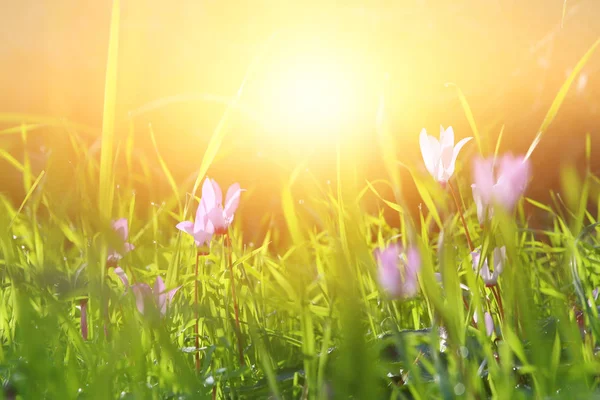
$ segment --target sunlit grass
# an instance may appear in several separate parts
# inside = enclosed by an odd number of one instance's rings
[[[280,194],[287,231],[267,230],[262,243],[248,243],[238,221],[244,218],[244,203],[253,201],[252,194],[242,193],[240,210],[226,236],[214,236],[208,253],[199,255],[192,238],[176,230],[176,223],[193,216],[199,189],[227,136],[232,113],[261,62],[261,52],[249,68],[245,80],[220,119],[198,165],[197,178],[186,187],[178,186],[154,139],[159,133],[149,127],[160,177],[150,175],[148,160],[133,156],[135,128],[133,119],[126,142],[114,143],[113,120],[116,47],[111,47],[107,77],[102,151],[99,163],[80,139],[77,126],[70,126],[67,136],[74,151],[73,181],[59,193],[49,189],[45,171],[33,171],[27,156],[22,161],[3,151],[0,155],[22,176],[26,197],[17,206],[0,194],[0,374],[7,399],[15,392],[24,398],[361,398],[537,398],[598,395],[600,325],[594,290],[600,286],[600,180],[588,168],[594,152],[587,137],[585,174],[564,168],[560,193],[553,193],[553,205],[522,197],[512,214],[496,208],[492,219],[480,222],[472,198],[470,168],[458,168],[446,190],[415,166],[396,159],[393,134],[386,123],[385,95],[375,124],[388,177],[354,186],[344,163],[343,135],[331,134],[338,147],[336,184],[323,187],[302,164],[293,170]],[[345,89],[334,80],[335,70],[290,70],[279,85],[280,119],[300,129],[337,130],[347,109]],[[420,255],[418,291],[412,299],[393,300],[380,288],[374,251],[393,243],[415,246]],[[160,275],[168,289],[180,288],[164,313],[140,312],[133,290],[128,289],[107,260],[108,251],[123,245],[107,221],[125,217],[129,222],[129,241],[136,247],[117,262],[133,284],[152,284]],[[507,260],[497,286],[486,286],[473,270],[468,238],[483,255],[505,246]],[[423,203],[414,221],[404,200],[399,173],[410,172]],[[158,179],[169,188],[163,203],[142,204],[133,188],[143,181],[151,191]],[[481,154],[495,148],[479,132],[465,97],[458,91]],[[541,128],[537,143],[556,113],[577,71],[577,67],[560,91]],[[545,227],[533,227],[528,224],[532,207],[547,218]],[[22,135],[24,143],[34,126],[21,125],[0,132]],[[398,212],[401,224],[392,227],[384,217],[384,206]],[[380,213],[365,213],[365,201],[380,201]],[[486,332],[484,321],[486,311],[493,320],[494,329]],[[382,195],[385,186],[393,187],[394,199]],[[113,27],[110,46],[116,46],[117,30]],[[580,68],[594,51],[596,43],[580,62]]]

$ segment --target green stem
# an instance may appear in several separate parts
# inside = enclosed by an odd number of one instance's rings
[[[199,275],[199,261],[200,255],[198,252],[196,255],[195,270],[195,293],[194,297],[195,309],[195,321],[196,319],[195,328],[195,364],[196,372],[199,373],[200,369],[200,363],[199,326],[199,302],[198,295],[199,287],[198,283]]]
[[[450,189],[452,196],[457,207],[458,212],[461,220],[464,227],[466,238],[471,252],[473,252],[474,248],[469,232],[460,204],[453,188],[453,187],[449,181],[448,180],[448,185]]]
[[[235,288],[235,278],[233,270],[232,259],[231,254],[232,250],[232,246],[231,239],[227,232],[225,238],[226,240],[228,261],[230,273],[232,298],[234,306],[234,311],[237,330],[238,347],[239,355],[239,361],[242,366],[246,365],[245,364],[243,353],[243,349],[241,339],[241,328],[239,320],[239,308]]]

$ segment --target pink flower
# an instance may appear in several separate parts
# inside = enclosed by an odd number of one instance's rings
[[[194,237],[197,248],[198,247],[204,246],[209,244],[214,232],[214,227],[211,221],[209,220],[205,202],[201,199],[199,206],[198,206],[194,223],[187,221],[183,221],[176,225],[177,229],[187,233],[193,237]]]
[[[374,250],[378,266],[378,277],[380,285],[390,298],[410,298],[417,294],[419,287],[417,276],[421,266],[419,253],[415,247],[410,247],[406,253],[403,253],[401,246],[393,244],[382,250],[378,249]]]
[[[129,286],[129,281],[127,276],[124,270],[120,267],[116,267],[114,270],[115,273],[119,278],[123,284],[126,290]]]
[[[224,205],[222,192],[220,187],[216,181],[206,177],[202,190],[202,196],[201,203],[203,203],[208,216],[208,220],[213,224],[215,234],[225,234],[234,218],[234,214],[238,207],[242,190],[237,182],[231,185],[228,189]]]
[[[136,305],[140,313],[144,315],[145,307],[151,300],[154,304],[160,312],[163,317],[166,313],[168,304],[170,304],[174,296],[181,287],[182,286],[166,291],[164,282],[160,276],[157,277],[153,288],[146,284],[135,284],[131,286],[136,299]]]
[[[513,210],[516,204],[525,191],[530,175],[531,166],[530,161],[521,156],[515,157],[509,153],[500,158],[498,168],[494,172],[494,161],[492,158],[486,159],[476,158],[473,163],[474,177],[474,183],[472,186],[473,197],[477,207],[477,212],[480,223],[484,221],[486,211],[489,217],[493,216],[493,210],[491,207],[494,203],[499,205],[509,212]]]
[[[477,249],[471,253],[472,259],[472,265],[475,272],[479,270],[479,274],[488,287],[496,285],[499,277],[503,270],[503,266],[506,260],[506,249],[504,246],[500,248],[495,248],[493,252],[493,261],[494,269],[491,273],[490,271],[487,259],[484,259],[480,270],[479,268],[481,255],[480,249]]]
[[[491,336],[494,331],[494,324],[493,319],[490,313],[485,311],[484,316],[484,321],[486,329],[487,336]],[[478,313],[473,314],[473,319],[475,323],[476,325],[478,321]]]
[[[122,218],[112,222],[112,227],[115,232],[119,235],[123,242],[122,251],[124,254],[134,249],[133,245],[127,242],[129,234],[128,229],[128,222],[126,218]],[[114,264],[120,260],[124,256],[114,249],[109,249],[107,260],[110,264]]]
[[[448,181],[454,172],[457,157],[460,151],[465,144],[472,139],[472,137],[464,138],[454,146],[454,133],[452,127],[448,127],[445,131],[443,127],[440,127],[440,140],[438,141],[435,137],[428,135],[424,128],[420,134],[420,145],[421,151],[426,167],[429,172],[439,183],[444,184]]]

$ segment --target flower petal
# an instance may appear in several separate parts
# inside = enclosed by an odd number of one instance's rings
[[[128,229],[128,221],[126,218],[122,218],[112,222],[112,226],[113,230],[117,232],[124,242],[127,240],[129,234]]]
[[[435,175],[435,170],[434,149],[433,149],[425,128],[423,128],[420,134],[420,147],[425,166],[428,171],[431,175]]]
[[[189,221],[185,221],[178,223],[175,227],[181,231],[182,231],[191,235],[193,235],[194,229],[194,223],[193,223]]]
[[[129,281],[127,276],[124,270],[120,267],[116,267],[114,270],[115,273],[119,278],[122,282],[126,290],[129,286]]]
[[[240,187],[239,183],[233,183],[229,188],[227,192],[225,205],[224,208],[225,215],[229,218],[233,217],[233,216],[239,205],[240,197],[242,190]]]
[[[222,207],[223,199],[222,191],[218,183],[213,179],[211,179],[211,184],[212,184],[215,195],[215,206]]]
[[[160,295],[161,296],[159,300],[159,309],[162,316],[166,315],[167,308],[171,303],[173,298],[177,292],[181,287],[181,286],[175,288],[170,290],[167,292]]]
[[[420,255],[418,249],[414,246],[410,246],[407,251],[407,271],[409,271],[411,275],[416,275],[421,267],[421,260]]]
[[[217,202],[217,198],[214,187],[210,178],[207,177],[203,183],[201,203],[204,203],[205,208],[206,212],[210,211],[215,207]]]
[[[448,175],[448,177],[451,177],[455,171],[456,161],[460,151],[464,146],[464,145],[474,138],[468,137],[461,140],[454,146],[449,164],[444,164],[447,168],[446,172]]]
[[[194,222],[193,231],[195,232],[205,230],[207,224],[208,218],[207,213],[208,215],[207,209],[208,211],[207,204],[201,200],[197,208]]]
[[[473,198],[476,205],[477,215],[479,223],[482,224],[484,223],[485,214],[485,210],[483,204],[480,193],[476,185],[472,184],[471,186],[472,190]]]
[[[152,289],[146,284],[136,284],[131,286],[136,299],[136,306],[138,310],[141,314],[144,314],[145,304],[147,300],[152,294]]]
[[[439,140],[441,149],[442,148],[448,147],[453,148],[454,146],[454,134],[453,129],[450,125],[447,129],[444,130],[443,126],[440,126],[440,140]]]
[[[494,324],[493,319],[490,313],[488,312],[487,311],[484,315],[486,330],[487,335],[490,336],[491,336],[494,330]]]
[[[506,246],[501,246],[503,247],[495,248],[493,253],[494,261],[494,272],[495,274],[498,270],[498,276],[503,270],[504,264],[506,260]]]
[[[510,154],[505,154],[500,160],[500,164],[498,170],[498,178],[497,189],[494,193],[496,202],[500,203],[506,210],[511,211],[525,191],[530,175],[530,162],[522,157],[515,157]]]
[[[125,243],[124,244],[124,252],[126,253],[131,251],[135,249],[135,246],[132,244],[128,242],[127,242]]]
[[[213,223],[215,233],[223,233],[227,230],[228,226],[227,220],[225,219],[223,210],[219,208],[215,208],[210,211],[208,215],[209,219]]]
[[[213,236],[213,232],[200,231],[196,232],[193,234],[195,241],[197,247],[208,245]],[[212,228],[212,223],[211,226]]]
[[[158,275],[155,280],[155,283],[153,288],[153,292],[154,296],[158,299],[158,296],[165,291],[165,284],[162,278]]]
[[[473,172],[474,182],[477,188],[483,205],[485,206],[490,205],[495,184],[493,166],[493,159],[484,159],[480,157],[476,157],[473,161]]]
[[[109,251],[109,253],[107,256],[107,262],[111,263],[115,263],[122,259],[123,258],[122,255],[117,252],[113,250],[111,251]]]
[[[376,250],[375,254],[378,266],[378,278],[379,284],[387,295],[392,298],[397,298],[402,297],[403,292],[402,283],[402,276],[399,267],[400,246],[393,244],[382,250]]]

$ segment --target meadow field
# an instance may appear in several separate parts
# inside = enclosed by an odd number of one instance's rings
[[[233,165],[214,171],[224,150],[237,141],[234,119],[246,109],[246,90],[260,72],[273,37],[256,52],[233,96],[223,103],[206,143],[191,150],[196,156],[187,180],[176,177],[173,160],[159,144],[171,135],[168,129],[140,123],[132,113],[117,124],[117,86],[119,77],[120,1],[112,2],[100,135],[90,145],[89,126],[60,117],[8,112],[0,114],[0,138],[10,138],[12,147],[1,148],[0,210],[0,398],[13,399],[513,399],[600,398],[600,307],[600,177],[595,168],[599,154],[597,130],[579,137],[584,152],[577,166],[549,160],[561,182],[542,201],[528,196],[529,187],[549,178],[536,159],[569,93],[576,89],[583,70],[597,55],[600,39],[591,43],[559,86],[524,151],[517,150],[503,126],[493,132],[482,128],[459,84],[446,84],[461,106],[456,121],[466,119],[468,130],[456,128],[453,120],[423,121],[422,126],[443,126],[401,133],[413,137],[399,152],[400,135],[390,121],[390,91],[379,91],[371,121],[378,159],[383,166],[376,179],[362,179],[361,146],[344,133],[342,99],[321,102],[309,93],[295,105],[303,111],[298,129],[318,131],[305,146],[319,146],[320,127],[326,130],[333,175],[324,180],[303,161],[271,173]],[[42,162],[26,149],[43,129],[51,129],[64,146],[56,157],[49,148]],[[255,181],[278,181],[268,199],[276,198],[280,210],[269,210],[269,200],[253,191]],[[141,131],[149,140],[151,152],[139,153],[137,139]],[[24,194],[17,199],[9,192],[9,179]],[[297,87],[311,86],[311,80],[298,80]]]

